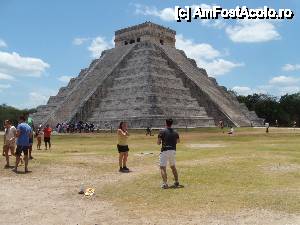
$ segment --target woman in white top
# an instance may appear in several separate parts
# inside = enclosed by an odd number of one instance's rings
[[[15,127],[11,125],[11,121],[9,120],[5,120],[4,125],[5,129],[4,138],[4,147],[3,145],[4,152],[6,159],[6,163],[5,168],[9,168],[9,150],[13,156],[15,152],[16,140],[16,133],[17,131]]]

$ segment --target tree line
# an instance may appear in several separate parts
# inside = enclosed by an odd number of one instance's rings
[[[5,120],[7,119],[11,120],[14,125],[17,125],[19,120],[19,117],[22,115],[26,115],[30,113],[32,113],[36,111],[36,109],[23,109],[21,110],[11,106],[5,105],[7,104],[4,104],[0,105],[0,130],[4,130],[4,129],[3,125]]]
[[[266,123],[267,121],[271,125],[276,125],[276,119],[280,127],[281,126],[292,126],[295,120],[299,127],[300,119],[300,92],[295,94],[287,94],[280,97],[275,97],[270,95],[264,94],[255,94],[244,96],[238,95],[237,98],[240,103],[245,103],[249,110],[255,111],[259,118],[264,118]]]

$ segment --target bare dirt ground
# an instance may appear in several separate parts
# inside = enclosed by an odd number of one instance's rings
[[[112,184],[129,180],[145,174],[158,172],[156,166],[149,168],[137,167],[132,169],[140,172],[134,172],[126,174],[115,172],[96,174],[88,169],[80,168],[72,166],[60,166],[55,164],[36,167],[40,168],[28,174],[16,174],[9,170],[2,170],[0,178],[0,205],[0,225],[26,225],[41,224],[45,225],[80,224],[84,225],[95,224],[200,224],[222,224],[226,225],[239,224],[246,224],[253,225],[257,224],[268,225],[295,225],[300,224],[300,216],[293,215],[257,209],[258,210],[242,210],[229,214],[227,213],[214,215],[207,212],[196,212],[187,210],[181,213],[167,215],[159,218],[155,215],[150,217],[135,213],[130,214],[120,206],[101,198],[101,188],[108,184]],[[84,178],[86,185],[98,184],[95,195],[89,198],[78,194],[79,185]],[[209,163],[204,160],[202,163]],[[34,165],[35,161],[30,162]]]

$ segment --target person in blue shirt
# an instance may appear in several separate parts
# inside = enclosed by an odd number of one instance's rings
[[[17,170],[21,155],[22,155],[22,151],[24,153],[25,169],[25,173],[29,172],[28,171],[28,152],[30,144],[29,140],[32,135],[32,130],[30,126],[25,122],[26,120],[24,116],[21,116],[19,125],[17,127],[17,132],[16,137],[17,135],[17,141],[16,157],[16,162],[14,171],[17,172]]]

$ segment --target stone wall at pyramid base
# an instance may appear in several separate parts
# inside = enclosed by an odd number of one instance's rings
[[[152,116],[147,118],[143,117],[129,117],[121,119],[120,118],[99,120],[90,120],[87,122],[92,123],[98,128],[101,129],[109,129],[113,128],[114,129],[118,127],[120,123],[120,122],[125,121],[128,123],[129,128],[144,128],[148,127],[157,128],[161,128],[165,126],[165,122],[167,118],[164,116]],[[184,128],[189,127],[187,128],[206,127],[215,127],[214,119],[210,118],[198,116],[186,118],[173,116],[175,117],[171,117],[173,120],[173,127],[178,128]]]

